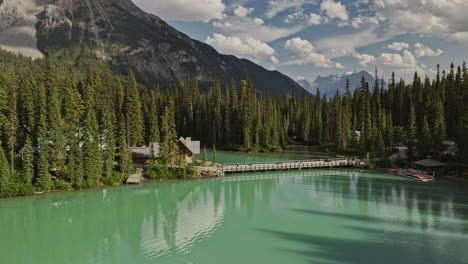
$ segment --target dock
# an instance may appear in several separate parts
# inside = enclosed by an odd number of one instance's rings
[[[363,160],[357,159],[321,159],[319,160],[305,160],[285,162],[264,162],[260,163],[238,164],[225,164],[219,168],[223,173],[253,172],[262,171],[269,171],[292,170],[292,169],[299,170],[303,169],[324,168],[356,167],[362,168],[367,167],[367,162]]]
[[[139,169],[137,169],[136,173],[129,176],[126,181],[127,184],[140,184],[143,180],[143,170]]]

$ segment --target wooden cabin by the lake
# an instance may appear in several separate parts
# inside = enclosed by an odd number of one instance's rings
[[[171,161],[175,163],[178,159],[183,159],[187,163],[191,163],[197,159],[200,152],[200,141],[194,141],[189,137],[186,138],[180,137],[176,144],[177,148],[177,157]],[[151,145],[150,146],[138,147],[131,147],[132,158],[134,164],[149,164],[151,157],[150,153],[151,149]],[[160,146],[158,142],[154,142],[152,143],[153,154],[156,160],[159,158]]]

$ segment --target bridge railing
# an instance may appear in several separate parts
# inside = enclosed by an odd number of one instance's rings
[[[222,166],[243,165],[251,165],[266,164],[270,164],[299,163],[322,162],[327,162],[348,161],[356,161],[358,162],[363,160],[351,158],[347,159],[348,158],[330,158],[328,159],[321,159],[301,160],[291,160],[273,161],[253,162],[235,163],[231,163],[221,164]]]

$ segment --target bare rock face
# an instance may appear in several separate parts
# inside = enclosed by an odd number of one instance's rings
[[[36,35],[38,43],[38,48],[43,51],[46,52],[51,50],[54,51],[58,49],[63,48],[66,43],[71,40],[72,36],[72,22],[67,16],[65,12],[61,7],[54,5],[50,4],[46,4],[43,11],[37,14],[37,19],[36,28],[37,32]]]
[[[84,50],[92,52],[96,58],[108,61],[118,73],[125,74],[129,71],[133,71],[138,79],[149,86],[153,86],[157,84],[168,85],[177,84],[179,80],[190,74],[198,78],[202,86],[208,86],[211,82],[214,72],[223,82],[238,81],[242,79],[250,78],[259,91],[267,91],[271,94],[283,94],[287,92],[300,93],[304,91],[297,83],[288,77],[276,71],[269,71],[248,60],[220,54],[209,45],[192,39],[178,31],[156,16],[145,13],[129,0],[0,0],[4,2],[12,1],[27,2],[33,1],[42,8],[36,14],[35,29],[38,49],[45,55],[52,55],[65,49],[70,50],[77,54],[83,54]],[[0,21],[0,39],[2,33]]]
[[[37,47],[36,32],[35,25],[37,21],[36,14],[42,10],[42,6],[38,5],[34,0],[0,0],[0,48],[16,53],[20,53],[33,58],[39,58],[43,56],[42,52]]]

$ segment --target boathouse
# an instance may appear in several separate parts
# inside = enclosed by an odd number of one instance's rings
[[[187,163],[191,163],[197,159],[200,152],[200,141],[194,141],[189,137],[186,138],[180,137],[176,144],[177,148],[177,158],[181,158]],[[152,144],[153,154],[156,160],[159,158],[160,146],[158,142],[152,142],[150,146],[138,147],[132,147],[130,148],[134,165],[135,164],[149,164],[151,156],[151,146]],[[171,161],[176,163],[176,160]]]
[[[412,163],[414,167],[419,168],[417,169],[422,169],[433,174],[434,177],[435,175],[436,171],[438,174],[443,173],[443,168],[447,166],[447,165],[439,161],[431,159],[424,159]]]

